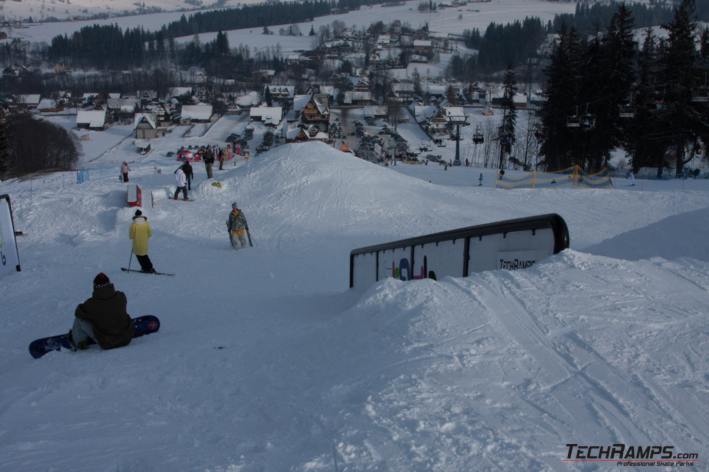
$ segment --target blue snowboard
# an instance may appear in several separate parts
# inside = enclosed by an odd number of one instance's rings
[[[69,333],[38,339],[29,344],[29,352],[33,358],[39,358],[51,351],[58,351],[63,349],[72,350],[72,346],[69,337]],[[153,333],[158,331],[160,327],[160,322],[157,317],[150,315],[145,315],[133,319],[134,338]],[[93,344],[92,340],[89,344]]]

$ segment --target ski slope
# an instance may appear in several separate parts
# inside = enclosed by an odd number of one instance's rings
[[[432,166],[379,167],[317,143],[283,146],[214,174],[223,188],[213,187],[198,162],[192,202],[159,200],[143,209],[153,227],[150,255],[157,269],[177,273],[176,278],[122,273],[130,252],[128,229],[133,210],[124,206],[125,185],[116,178],[120,161],[131,159],[131,178],[147,192],[173,189],[175,161],[163,153],[190,140],[174,133],[155,143],[153,152],[138,160],[123,145],[88,163],[91,179],[82,185],[71,184],[71,174],[56,174],[33,180],[1,182],[0,190],[13,198],[23,272],[0,279],[3,319],[0,325],[0,470],[147,471],[341,471],[605,470],[603,464],[565,464],[566,444],[670,444],[679,452],[699,452],[701,471],[709,439],[709,380],[706,353],[709,343],[708,182],[657,182],[641,188],[504,190],[476,186],[478,170]],[[522,272],[493,271],[462,278],[408,282],[387,279],[363,291],[347,290],[349,250],[357,247],[463,226],[554,211],[564,216],[569,226],[572,248]],[[92,276],[103,270],[128,297],[130,314],[156,314],[162,321],[161,331],[116,350],[52,353],[36,361],[26,351],[31,339],[69,330],[75,306],[90,295]],[[237,252],[230,248],[224,224],[233,199],[246,211],[255,246]]]

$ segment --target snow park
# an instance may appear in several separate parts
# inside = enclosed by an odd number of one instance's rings
[[[0,472],[320,472],[390,472],[709,470],[709,41],[709,4],[687,0],[666,3],[550,2],[543,0],[236,2],[161,0],[153,3],[25,0],[0,5]]]

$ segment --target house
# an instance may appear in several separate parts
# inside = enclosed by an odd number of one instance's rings
[[[41,94],[24,94],[17,96],[17,104],[22,107],[29,109],[35,109],[39,104],[41,100]]]
[[[250,108],[254,106],[258,106],[261,102],[258,92],[252,91],[246,94],[238,96],[235,101],[237,105],[241,108]]]
[[[112,119],[116,121],[120,120],[127,121],[134,115],[138,107],[138,101],[135,97],[125,98],[118,98],[112,97],[107,99],[107,107]]]
[[[430,57],[433,53],[433,44],[431,40],[416,39],[413,42],[414,55],[415,54],[422,56]]]
[[[181,109],[180,120],[181,123],[204,122],[209,122],[213,113],[213,109],[211,104],[200,103],[195,105],[183,105]]]
[[[138,139],[152,139],[164,136],[166,131],[164,128],[158,127],[157,120],[157,115],[152,113],[136,113],[134,120],[135,137]]]
[[[414,82],[409,80],[403,80],[392,83],[391,88],[396,97],[403,99],[410,99],[413,97],[415,88],[414,86]]]
[[[57,101],[52,99],[45,98],[41,100],[37,106],[37,110],[43,113],[48,113],[60,111],[64,108],[62,106],[58,106]]]
[[[450,122],[444,108],[440,108],[436,113],[428,122],[428,128],[431,133],[446,133]]]
[[[282,107],[271,107],[261,106],[259,107],[252,107],[250,110],[250,116],[251,120],[256,121],[260,121],[267,125],[276,126],[279,124],[282,118]]]
[[[363,115],[365,118],[370,118],[374,119],[381,118],[386,118],[388,111],[387,105],[371,105],[363,107]]]
[[[450,107],[443,107],[445,115],[449,122],[456,124],[462,124],[467,122],[467,118],[464,112],[464,107],[454,107],[448,106]]]
[[[272,84],[264,86],[264,97],[269,91],[272,100],[282,102],[291,100],[295,94],[295,86],[283,85],[275,85]]]
[[[327,96],[319,95],[312,95],[307,103],[304,107],[301,114],[303,123],[324,123],[326,127],[330,116]]]
[[[79,110],[77,114],[76,123],[78,128],[82,129],[105,130],[107,112],[105,108],[100,110]]]
[[[169,88],[167,98],[174,98],[190,96],[192,95],[192,87],[173,87]]]

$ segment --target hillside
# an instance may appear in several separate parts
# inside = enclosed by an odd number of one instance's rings
[[[92,180],[77,186],[69,173],[34,180],[2,182],[0,192],[12,195],[17,225],[26,235],[19,240],[23,272],[0,279],[4,323],[0,327],[0,470],[243,471],[271,470],[326,471],[599,470],[592,464],[565,464],[566,444],[674,444],[676,452],[704,452],[709,441],[708,362],[709,258],[706,251],[708,189],[705,181],[684,190],[673,181],[634,190],[501,190],[452,182],[470,170],[418,166],[396,169],[377,166],[319,144],[285,145],[216,174],[221,190],[205,180],[204,167],[197,165],[193,202],[159,200],[143,209],[154,228],[150,254],[158,270],[175,271],[173,278],[122,273],[131,249],[126,233],[133,210],[124,206],[124,185],[116,179],[116,163],[129,157],[120,150],[88,164]],[[493,271],[464,278],[402,282],[389,279],[361,292],[347,289],[349,251],[355,247],[479,223],[547,212],[561,213],[569,225],[572,248],[522,272]],[[162,330],[118,350],[51,353],[38,361],[29,357],[26,346],[33,338],[68,331],[75,305],[90,295],[92,277],[102,270],[128,295],[130,314],[153,313],[162,319]],[[131,178],[158,196],[173,187],[175,162],[155,152],[132,164]],[[233,200],[245,209],[255,246],[236,252],[229,247],[224,222]],[[672,234],[667,244],[658,244],[660,234]]]

